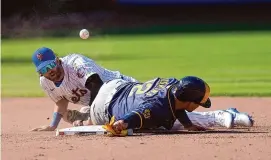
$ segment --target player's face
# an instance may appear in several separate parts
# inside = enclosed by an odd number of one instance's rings
[[[191,112],[193,111],[199,107],[199,104],[197,104],[193,102],[187,102],[179,101],[175,96],[175,109],[178,110],[184,110],[182,109],[189,111],[187,112]]]
[[[40,70],[40,74],[46,78],[54,82],[58,82],[62,80],[64,76],[64,71],[59,60],[57,59],[56,61],[46,66]]]
[[[191,112],[198,108],[199,106],[200,105],[193,102],[192,102],[188,103],[188,105],[186,106],[186,110],[189,112]]]

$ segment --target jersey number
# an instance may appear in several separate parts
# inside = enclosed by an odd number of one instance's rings
[[[72,103],[76,103],[80,101],[80,98],[84,96],[87,92],[87,90],[83,89],[75,88],[77,89],[73,89],[72,92],[72,94],[76,96],[74,96],[70,99],[74,102]]]
[[[166,87],[168,83],[168,79],[162,79],[154,86],[153,86],[155,82],[155,80],[152,80],[147,82],[143,84],[139,84],[133,87],[129,95],[129,97],[133,95],[146,94],[146,96],[152,96],[158,93],[160,89],[164,88]]]
[[[134,86],[131,91],[129,95],[129,97],[133,95],[145,94],[145,93],[149,96],[154,95],[156,93],[158,92],[153,93],[155,92],[152,91],[154,90],[152,89],[151,88],[154,82],[153,80],[148,82],[147,82],[143,84],[139,84]]]

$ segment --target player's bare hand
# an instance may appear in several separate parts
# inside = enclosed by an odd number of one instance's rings
[[[114,123],[112,126],[113,130],[118,134],[122,132],[120,131],[127,129],[128,125],[126,122],[125,124],[123,120],[119,120],[115,122]]]
[[[55,127],[47,126],[41,126],[43,127],[38,127],[31,130],[32,131],[54,131],[55,129]]]
[[[205,131],[206,129],[206,128],[195,125],[193,125],[187,128],[186,129],[190,131]]]

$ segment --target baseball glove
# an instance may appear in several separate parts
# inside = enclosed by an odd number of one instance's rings
[[[118,134],[113,128],[113,126],[116,121],[114,116],[113,116],[110,121],[110,123],[108,123],[102,126],[108,133],[109,136],[116,136],[123,137],[128,135],[128,131],[127,129],[123,130],[121,130]]]

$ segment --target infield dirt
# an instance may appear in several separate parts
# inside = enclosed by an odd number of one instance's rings
[[[53,109],[53,102],[46,98],[2,98],[1,112],[2,120],[2,132],[1,136],[2,144],[2,160],[41,160],[45,159],[52,160],[85,160],[89,159],[93,160],[100,159],[102,160],[125,159],[135,160],[146,159],[191,160],[219,159],[220,160],[271,160],[271,98],[244,98],[216,97],[212,98],[213,106],[210,110],[225,109],[229,107],[235,107],[250,114],[254,117],[255,125],[251,129],[237,128],[230,130],[220,129],[216,132],[206,132],[202,133],[190,132],[181,132],[173,134],[137,134],[131,137],[82,136],[70,136],[56,137],[54,132],[29,132],[30,129],[50,123]],[[59,128],[71,126],[62,121]],[[72,105],[69,107],[79,108],[79,106]],[[202,107],[199,111],[206,111]]]

